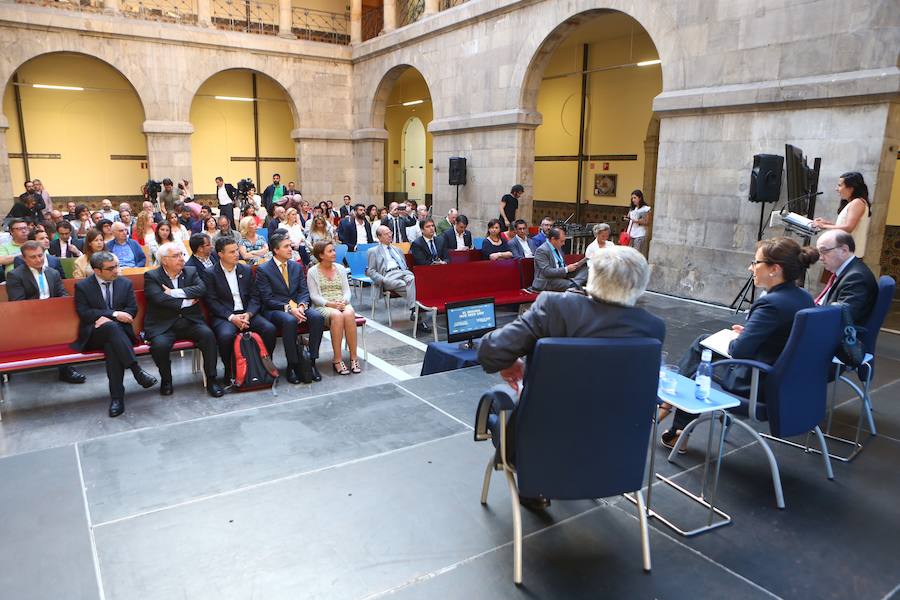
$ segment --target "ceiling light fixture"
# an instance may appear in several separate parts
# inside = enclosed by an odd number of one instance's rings
[[[420,104],[424,103],[424,99],[418,99],[416,100],[404,102],[403,101],[402,106],[411,106]]]
[[[656,60],[651,60],[643,61],[636,63],[638,67],[648,66],[660,64],[662,60],[658,59],[654,59]]]
[[[219,95],[213,97],[218,100],[233,101],[249,102],[253,102],[256,100],[253,98],[240,97],[224,96],[217,96]]]
[[[42,84],[32,84],[32,87],[42,89],[60,90],[75,91],[84,91],[83,87]]]

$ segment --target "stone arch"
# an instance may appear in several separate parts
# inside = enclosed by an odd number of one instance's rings
[[[407,63],[402,63],[391,68],[380,78],[373,97],[369,113],[370,117],[365,126],[377,129],[383,129],[384,125],[387,102],[395,83],[403,73],[410,69],[415,70],[423,79],[428,89],[431,99],[433,119],[437,118],[438,112],[435,107],[434,96],[432,92],[433,87],[420,67]]]
[[[116,63],[112,57],[104,57],[78,50],[67,50],[67,49],[31,52],[26,48],[17,59],[7,62],[8,71],[0,72],[0,78],[4,83],[3,89],[10,85],[14,74],[29,62],[50,55],[59,54],[84,56],[97,61],[111,68],[125,80],[134,93],[140,104],[144,119],[150,118],[148,114],[148,107],[152,105],[152,91],[148,88],[141,89],[140,84],[144,81],[141,75],[137,73],[130,73],[120,65]],[[21,50],[24,45],[17,45],[16,48]]]
[[[300,127],[300,117],[297,100],[290,90],[292,86],[274,73],[269,72],[265,65],[259,64],[252,64],[242,65],[217,66],[200,73],[192,82],[189,92],[185,94],[186,104],[179,107],[180,120],[189,121],[191,105],[199,90],[208,80],[222,73],[230,71],[249,71],[266,77],[278,85],[287,99],[293,120],[293,129]],[[241,62],[254,63],[251,59]]]
[[[647,33],[655,47],[662,63],[663,91],[682,88],[683,78],[680,71],[679,51],[674,33],[676,26],[674,17],[656,4],[632,0],[606,0],[604,8],[585,0],[578,0],[571,4],[559,4],[560,13],[557,19],[546,19],[547,26],[533,28],[524,39],[511,79],[513,89],[519,91],[518,106],[528,111],[536,111],[537,96],[544,70],[552,55],[574,29],[585,22],[611,12],[620,12],[634,19]],[[574,4],[575,11],[563,8]]]

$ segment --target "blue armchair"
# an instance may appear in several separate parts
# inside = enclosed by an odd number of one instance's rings
[[[772,365],[750,360],[732,359],[713,362],[714,369],[730,365],[743,365],[753,368],[750,399],[740,398],[742,404],[731,411],[759,422],[767,422],[771,436],[762,435],[743,421],[727,416],[727,426],[736,425],[745,430],[759,442],[768,459],[778,508],[785,507],[778,466],[774,454],[764,438],[776,439],[815,432],[818,438],[828,479],[833,480],[833,473],[824,436],[818,425],[825,415],[829,371],[839,340],[841,312],[839,307],[803,309],[796,314],[788,342],[776,363]],[[686,427],[669,456],[670,462],[674,459],[690,432],[706,417],[694,420]],[[761,402],[759,396],[759,373],[766,374],[763,389],[765,402]]]
[[[652,420],[656,405],[661,345],[658,340],[639,338],[604,339],[545,338],[538,341],[529,359],[521,397],[516,403],[516,393],[506,385],[497,386],[483,397],[476,415],[475,441],[490,439],[495,447],[484,474],[481,502],[486,505],[492,470],[502,470],[506,476],[513,508],[514,548],[514,583],[522,582],[522,530],[519,495],[563,500],[592,499],[633,492],[637,500],[644,570],[649,571],[651,566],[646,514],[641,491]],[[590,369],[574,368],[590,364]]]

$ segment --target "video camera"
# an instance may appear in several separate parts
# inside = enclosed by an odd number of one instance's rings
[[[145,196],[152,201],[155,201],[157,196],[162,190],[162,184],[158,181],[150,179],[144,186]]]
[[[252,200],[249,195],[251,188],[255,188],[255,184],[251,178],[245,178],[238,181],[236,186],[238,193],[238,198],[240,209],[242,214],[246,207],[252,205]]]

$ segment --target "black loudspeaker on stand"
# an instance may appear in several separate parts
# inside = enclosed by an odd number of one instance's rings
[[[459,185],[466,185],[466,158],[462,157],[450,157],[449,162],[449,185],[453,185],[456,186],[456,210],[459,211]]]
[[[777,202],[781,192],[784,157],[779,155],[759,154],[753,157],[753,167],[751,173],[750,189],[748,199],[752,202],[760,203],[760,216],[757,235],[757,241],[761,241],[765,228],[766,203]],[[755,290],[752,273],[731,304],[731,308],[735,309],[735,314],[741,309],[744,303],[752,304],[755,298]]]

